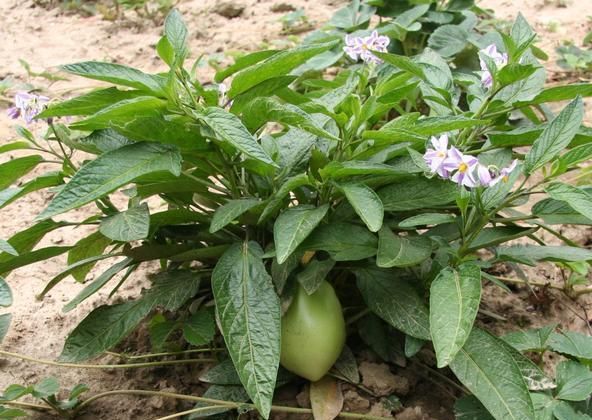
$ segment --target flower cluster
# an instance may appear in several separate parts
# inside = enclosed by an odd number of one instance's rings
[[[44,96],[32,94],[27,92],[18,92],[15,96],[15,106],[8,109],[7,113],[10,118],[16,119],[22,116],[28,125],[34,120],[34,119],[45,107],[49,100],[49,98]]]
[[[377,31],[373,31],[368,37],[353,37],[349,35],[345,35],[345,44],[344,51],[350,58],[356,61],[360,58],[365,62],[370,62],[378,64],[383,62],[371,52],[373,51],[380,52],[387,52],[387,48],[391,40],[386,36],[380,36]]]
[[[428,148],[424,156],[424,160],[429,167],[431,172],[436,174],[445,179],[450,179],[458,184],[471,188],[481,186],[486,187],[490,187],[495,185],[501,181],[508,182],[510,173],[517,167],[517,162],[515,159],[509,166],[498,171],[493,167],[488,167],[480,163],[476,157],[461,152],[453,146],[448,149],[448,136],[443,134],[440,138],[432,137],[431,142],[432,148]]]
[[[488,57],[495,63],[498,70],[499,70],[508,64],[508,56],[506,53],[502,53],[498,52],[494,43],[484,49],[480,50],[480,53]],[[482,75],[481,79],[483,86],[489,89],[493,86],[493,77],[485,61],[481,56],[480,59],[480,66],[482,71]]]

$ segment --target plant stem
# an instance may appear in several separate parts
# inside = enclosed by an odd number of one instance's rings
[[[197,414],[202,413],[207,414],[212,410],[216,409],[217,408],[221,408],[225,409],[228,407],[224,406],[208,406],[204,407],[201,407],[188,410],[181,412],[176,413],[164,417],[160,417],[155,420],[168,420],[173,419],[187,415],[192,414]]]
[[[0,405],[4,405],[27,409],[35,411],[53,411],[53,408],[49,406],[39,404],[29,403],[14,401],[7,401],[0,399]]]
[[[181,355],[195,353],[220,352],[226,350],[223,348],[200,348],[198,349],[192,349],[181,351],[171,352],[153,353],[137,355],[128,355],[124,353],[108,352],[104,353],[113,356],[118,357],[124,360],[134,360],[150,358]]]
[[[213,363],[218,361],[215,359],[205,359],[207,358],[197,359],[169,360],[154,362],[150,362],[113,365],[89,364],[66,363],[34,358],[29,356],[19,354],[0,350],[0,356],[15,358],[41,364],[60,367],[90,369],[118,369],[141,368],[159,366],[174,365],[192,363]]]
[[[84,401],[75,409],[75,414],[96,400],[106,397],[116,395],[158,396],[178,399],[197,402],[208,403],[214,405],[232,408],[236,408],[247,407],[252,409],[256,409],[255,404],[227,401],[214,399],[161,391],[154,391],[129,389],[125,390],[108,391],[95,395]],[[308,414],[312,413],[311,409],[275,405],[271,407],[272,411],[293,413]],[[352,413],[340,413],[339,417],[360,419],[373,420],[386,420],[391,418]]]

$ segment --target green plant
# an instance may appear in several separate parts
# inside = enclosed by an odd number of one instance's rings
[[[272,410],[310,413],[310,410],[272,406],[274,389],[294,378],[280,368],[282,313],[290,315],[292,299],[309,298],[332,283],[352,331],[388,362],[400,348],[412,360],[421,347],[433,346],[438,368],[449,368],[464,387],[439,373],[454,389],[472,393],[495,419],[532,419],[541,411],[536,394],[550,383],[536,364],[476,324],[484,281],[513,281],[487,273],[495,264],[507,262],[530,265],[549,260],[581,276],[587,272],[592,253],[562,235],[553,225],[565,223],[592,225],[591,190],[560,181],[562,175],[578,173],[579,165],[592,156],[590,128],[583,126],[583,97],[592,95],[590,83],[544,88],[545,72],[535,56],[535,34],[521,15],[508,33],[471,34],[473,48],[423,49],[414,57],[384,51],[396,47],[404,32],[413,32],[420,16],[467,3],[454,1],[413,7],[415,18],[397,16],[369,35],[315,34],[300,46],[282,51],[260,51],[238,58],[233,65],[216,73],[217,84],[232,77],[229,90],[215,84],[203,85],[183,66],[188,55],[188,32],[177,10],[168,15],[157,52],[171,70],[163,74],[148,74],[134,68],[102,62],[87,62],[63,66],[69,73],[122,86],[97,89],[41,110],[40,100],[27,100],[11,110],[12,116],[37,114],[38,121],[48,120],[48,131],[41,141],[30,130],[19,128],[22,140],[2,146],[0,152],[27,148],[37,153],[0,164],[1,208],[33,191],[54,187],[55,196],[31,227],[2,242],[0,274],[5,275],[22,266],[67,253],[69,266],[48,282],[40,298],[70,275],[82,283],[98,260],[114,260],[110,268],[90,282],[63,309],[69,311],[121,275],[111,292],[112,296],[140,265],[156,260],[162,265],[148,289],[131,301],[97,307],[68,336],[60,360],[71,364],[94,358],[113,348],[156,308],[160,311],[149,323],[154,348],[221,345],[229,357],[200,379],[213,384],[202,398],[160,393],[199,403],[186,414],[256,408],[266,419]],[[75,244],[34,249],[43,236],[53,230],[82,224],[95,227],[92,233]],[[10,187],[39,164],[57,161],[56,171]],[[480,68],[451,69],[450,62],[472,50]],[[375,9],[354,2],[355,7],[339,13],[337,21],[353,10],[354,27]],[[82,222],[70,222],[66,214],[89,204],[96,212]],[[591,288],[576,281],[559,287],[571,296],[590,292]],[[111,194],[123,189],[128,200],[125,208],[113,204]],[[549,112],[545,103],[571,101],[558,115]],[[340,69],[333,79],[324,78],[323,70],[339,61]],[[125,390],[103,393],[100,397],[117,394],[150,395],[149,391]],[[94,155],[80,167],[73,155],[78,150]],[[552,234],[565,245],[547,245],[539,232]],[[155,212],[146,200],[157,196],[166,208]],[[325,361],[310,360],[316,373],[326,370]],[[527,244],[503,246],[518,237],[533,241]],[[337,376],[355,384],[360,380],[339,371]],[[527,211],[521,207],[529,198],[540,199]],[[57,120],[65,115],[77,118],[67,126]],[[6,281],[1,282],[2,297],[10,294]],[[332,316],[338,306],[335,300],[325,317]],[[80,403],[79,411],[98,396]]]
[[[592,51],[585,49],[579,47],[570,42],[565,42],[557,48],[559,58],[557,62],[559,66],[569,71],[586,73],[592,71]]]

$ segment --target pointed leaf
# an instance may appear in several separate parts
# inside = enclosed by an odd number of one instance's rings
[[[449,267],[442,270],[432,283],[430,290],[430,329],[439,369],[445,367],[452,361],[467,339],[472,329],[479,307],[481,295],[481,272],[479,267],[473,264],[464,264],[456,270]]]
[[[331,258],[336,261],[356,261],[371,257],[377,254],[377,239],[375,235],[368,231],[366,227],[348,223],[340,223],[338,222],[321,225],[303,242],[302,248],[312,251],[322,250],[330,254]]]
[[[79,261],[102,254],[111,242],[111,240],[103,235],[99,232],[95,232],[78,241],[68,253],[67,264],[71,265]],[[95,264],[91,263],[72,271],[71,275],[79,282],[83,282],[88,274]]]
[[[276,250],[276,256],[279,264],[285,262],[290,255],[310,234],[319,224],[325,216],[329,208],[328,204],[317,208],[305,206],[301,206],[290,208],[281,214],[276,220],[274,226],[274,239]]]
[[[375,269],[357,269],[353,272],[357,278],[357,285],[368,307],[377,315],[394,327],[414,337],[426,340],[430,340],[429,313],[422,300],[410,285],[399,277],[395,271]]]
[[[42,162],[43,158],[38,155],[33,155],[10,160],[0,165],[0,190],[3,190],[11,185],[21,177],[29,172]]]
[[[240,377],[241,381],[263,418],[267,418],[270,412],[280,357],[280,303],[275,291],[270,277],[266,270],[261,258],[263,253],[257,243],[234,244],[219,260],[212,275],[212,287],[216,304],[216,309],[221,331],[233,362]]]
[[[450,367],[457,377],[480,401],[496,420],[523,420],[535,418],[533,405],[528,388],[517,363],[504,346],[503,342],[481,329],[474,328],[462,349],[457,354],[454,360],[450,363]]]
[[[508,333],[500,338],[517,350],[521,352],[529,351],[538,352],[544,352],[548,347],[547,343],[552,333],[557,325],[555,324],[540,328],[525,330],[527,331],[520,331]]]
[[[169,146],[152,143],[134,143],[106,153],[82,167],[72,178],[68,184],[55,196],[48,206],[36,219],[42,220],[78,207],[93,201],[129,183],[140,176],[159,171],[168,171],[174,175],[179,176],[181,171],[181,156],[177,150]]]
[[[180,12],[176,9],[172,9],[165,19],[165,23],[164,32],[167,39],[174,51],[177,60],[181,60],[179,62],[180,66],[188,51],[187,39],[188,37],[188,31],[183,20]]]
[[[328,274],[335,265],[335,261],[331,259],[321,260],[314,259],[306,265],[306,266],[302,271],[297,274],[296,279],[305,290],[308,295],[312,295],[320,286]]]
[[[549,195],[553,199],[565,202],[576,211],[588,219],[592,219],[592,194],[583,189],[568,184],[558,183],[553,183],[545,187],[545,190]]]
[[[231,200],[216,210],[212,218],[211,224],[209,229],[210,233],[214,233],[218,231],[252,208],[261,203],[258,199],[243,199]]]
[[[552,350],[561,354],[566,355],[587,363],[592,362],[592,337],[573,331],[564,331],[560,333],[553,333],[549,340],[549,345]]]
[[[566,148],[579,130],[583,118],[584,112],[582,98],[578,97],[567,106],[549,123],[540,136],[534,143],[531,149],[527,154],[525,160],[525,170],[528,175],[556,157]]]
[[[381,201],[377,194],[369,187],[361,183],[357,184],[342,184],[340,186],[349,202],[371,232],[377,232],[382,226],[384,214],[384,209]]]
[[[17,250],[7,241],[0,239],[0,252],[3,252],[9,254],[13,256],[18,256],[19,254]]]
[[[133,207],[127,210],[108,217],[101,221],[100,229],[100,233],[106,237],[115,241],[128,242],[147,238],[149,232],[150,222],[150,215],[147,203],[143,203],[138,206]]]
[[[394,234],[391,229],[385,226],[379,231],[379,238],[377,260],[377,266],[382,268],[399,267],[406,267],[419,264],[430,256],[432,251],[431,241],[428,237],[422,236],[409,236],[407,237]]]
[[[10,288],[4,279],[4,278],[0,277],[0,307],[7,307],[12,305],[13,298],[12,297],[12,293]]]
[[[210,343],[214,337],[216,331],[214,318],[211,312],[206,309],[200,309],[199,311],[189,317],[183,324],[183,336],[186,341],[192,345],[197,346],[201,346]]]
[[[435,207],[453,202],[457,194],[457,187],[454,183],[441,181],[434,179],[428,179],[423,178],[416,178],[394,183],[379,190],[378,194],[383,203],[385,211],[404,211]]]
[[[556,398],[571,401],[582,401],[588,398],[592,393],[592,373],[589,368],[577,362],[569,361],[564,361],[557,365],[556,371],[557,389]]]

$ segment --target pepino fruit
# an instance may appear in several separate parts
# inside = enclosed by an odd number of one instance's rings
[[[333,288],[326,280],[321,285],[312,295],[308,295],[303,287],[299,285],[289,309],[282,318],[281,333],[281,364],[288,370],[313,382],[319,380],[328,372],[340,355],[345,343],[346,336],[345,323],[340,303]]]

